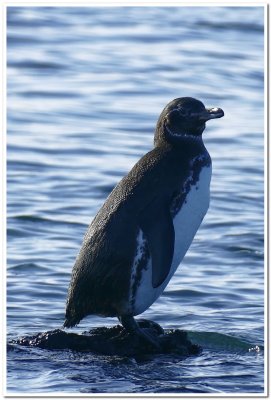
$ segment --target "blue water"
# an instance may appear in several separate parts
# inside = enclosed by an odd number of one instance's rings
[[[132,358],[108,357],[69,351],[52,351],[14,346],[8,352],[7,393],[197,393],[264,393],[264,112],[263,7],[151,7],[9,7],[7,16],[8,48],[7,221],[8,232],[7,313],[8,340],[61,327],[64,320],[65,302],[72,267],[87,227],[112,189],[142,155],[152,148],[154,127],[162,108],[173,98],[184,96],[197,97],[207,106],[222,107],[226,113],[223,119],[210,121],[204,134],[205,143],[212,157],[213,167],[210,209],[183,262],[163,294],[143,316],[159,323],[165,328],[185,329],[192,341],[203,347],[202,355],[182,359],[172,355],[155,357],[141,362]],[[79,333],[94,327],[117,324],[116,319],[91,316],[82,321],[73,331]]]

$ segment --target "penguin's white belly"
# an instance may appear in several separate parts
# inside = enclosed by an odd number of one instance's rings
[[[169,274],[165,280],[160,286],[153,288],[152,283],[152,268],[151,257],[141,273],[139,278],[136,270],[143,255],[143,250],[146,245],[146,240],[141,230],[140,231],[137,238],[137,252],[133,266],[131,280],[129,304],[129,312],[133,315],[137,315],[145,311],[162,293],[181,262],[191,244],[194,237],[209,207],[210,195],[211,165],[203,167],[200,173],[199,178],[195,184],[191,186],[186,198],[179,211],[175,216],[173,221],[175,233],[174,254]],[[139,280],[135,286],[135,279]],[[134,289],[136,285],[136,290]]]

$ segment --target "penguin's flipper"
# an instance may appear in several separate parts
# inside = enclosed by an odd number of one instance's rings
[[[141,217],[141,228],[146,238],[152,261],[152,286],[155,288],[161,285],[166,278],[170,270],[173,257],[174,249],[175,234],[173,222],[169,208],[165,203],[163,206],[158,207],[152,203],[152,207],[149,206],[144,212]]]

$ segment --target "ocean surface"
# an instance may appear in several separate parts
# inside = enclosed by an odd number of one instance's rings
[[[206,106],[221,107],[225,113],[225,118],[208,122],[204,135],[205,144],[211,155],[213,163],[210,208],[184,260],[162,295],[142,316],[157,322],[166,329],[177,328],[185,330],[192,341],[202,346],[203,352],[198,356],[183,358],[171,355],[154,357],[145,362],[125,357],[110,357],[70,351],[54,351],[10,345],[7,354],[7,393],[36,394],[140,393],[217,394],[263,393],[264,387],[264,38],[264,10],[262,6],[241,7],[204,6],[200,7],[7,7],[7,118],[7,341],[23,336],[60,328],[64,322],[65,302],[72,268],[87,227],[112,189],[140,158],[153,147],[153,134],[158,116],[166,104],[175,97],[190,96],[200,99]],[[118,319],[89,316],[71,331],[79,333],[97,326],[113,326]]]

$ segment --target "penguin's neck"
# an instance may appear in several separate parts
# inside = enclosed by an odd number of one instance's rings
[[[185,147],[194,147],[196,151],[201,148],[204,149],[205,147],[203,143],[202,134],[195,134],[188,132],[177,130],[166,124],[161,125],[163,126],[158,126],[156,130],[154,141],[155,146],[160,145],[168,145],[172,147],[177,150],[179,149],[183,151]]]
[[[173,128],[166,124],[165,124],[163,128],[164,128],[163,136],[167,139],[168,139],[169,142],[174,141],[174,142],[179,141],[177,140],[183,141],[183,139],[187,139],[190,141],[202,141],[202,135],[200,134],[195,134],[183,131],[180,131],[176,129],[173,127]]]

